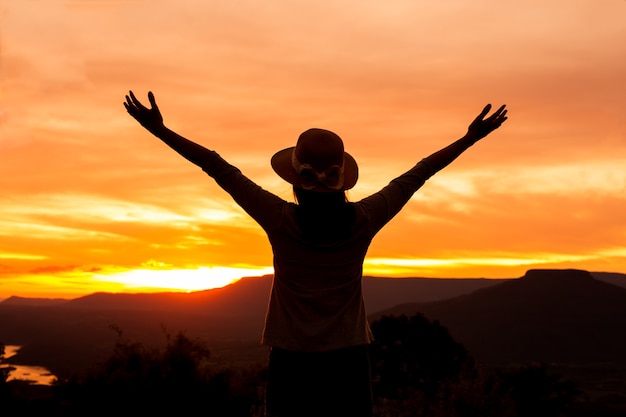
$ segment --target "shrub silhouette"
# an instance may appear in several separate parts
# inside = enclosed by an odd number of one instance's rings
[[[536,364],[496,371],[487,371],[478,367],[464,347],[453,339],[445,327],[417,313],[413,316],[385,317],[371,324],[375,339],[371,347],[372,370],[376,417],[559,417],[565,415],[599,415],[592,413],[574,414],[578,392],[572,383],[550,373],[547,364]],[[6,383],[7,370],[0,374],[0,410],[24,413],[31,415],[43,413],[68,416],[129,415],[207,415],[217,417],[258,417],[262,415],[264,380],[262,367],[236,371],[215,369],[210,366],[210,351],[202,340],[189,338],[182,332],[166,334],[163,348],[155,348],[124,338],[120,330],[115,328],[117,338],[112,354],[81,378],[58,381],[53,388],[54,395],[33,399],[27,385],[20,385],[13,381]],[[0,369],[4,361],[4,350],[0,344]]]
[[[503,382],[502,386],[511,396],[515,403],[517,417],[560,417],[570,410],[580,393],[573,382],[565,380],[558,374],[550,374],[547,365],[543,363],[537,363],[523,366],[517,369],[500,371],[499,375]]]
[[[238,417],[248,417],[262,406],[258,386],[262,384],[259,374],[251,371],[238,373],[232,370],[212,370],[208,365],[210,351],[200,339],[191,339],[181,332],[166,335],[166,346],[162,349],[153,348],[123,338],[118,329],[118,338],[112,355],[81,380],[75,379],[57,385],[57,397],[65,415],[91,415],[95,412],[102,414],[126,415],[151,413],[194,416],[199,415]]]

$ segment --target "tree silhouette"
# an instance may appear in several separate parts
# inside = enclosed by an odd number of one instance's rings
[[[419,390],[431,398],[437,393],[442,383],[460,375],[462,371],[473,367],[473,361],[465,347],[453,339],[446,328],[442,326],[436,321],[432,322],[419,313],[413,316],[385,316],[371,324],[374,340],[371,348],[372,368],[375,395],[387,398],[396,398],[404,396],[407,390]]]
[[[452,338],[446,328],[436,321],[432,322],[419,313],[412,316],[386,316],[371,324],[375,339],[372,345],[371,356],[377,417],[562,417],[570,411],[579,393],[572,382],[563,380],[559,375],[550,374],[546,364],[537,364],[497,371],[489,371],[477,367],[466,349]]]

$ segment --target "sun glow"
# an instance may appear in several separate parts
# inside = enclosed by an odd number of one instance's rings
[[[624,248],[614,248],[584,255],[576,254],[548,253],[531,253],[526,256],[516,256],[512,254],[486,254],[482,257],[471,258],[465,257],[452,257],[439,259],[427,258],[412,259],[392,258],[366,258],[364,264],[364,274],[369,275],[408,276],[427,276],[436,271],[439,275],[443,271],[449,271],[460,276],[469,276],[473,270],[479,270],[481,276],[485,276],[488,269],[501,270],[508,267],[512,272],[516,267],[521,271],[531,268],[544,267],[548,265],[593,261],[608,256],[620,257],[624,255]],[[458,274],[458,271],[463,271],[463,274]]]
[[[195,291],[222,287],[233,283],[246,276],[260,276],[273,273],[273,267],[259,268],[221,267],[214,267],[201,267],[186,269],[152,269],[146,268],[129,270],[108,275],[100,274],[94,275],[94,279],[102,282],[119,284],[126,290],[148,289],[152,291],[162,290],[185,291]]]

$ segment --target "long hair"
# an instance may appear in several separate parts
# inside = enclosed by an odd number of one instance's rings
[[[303,189],[298,187],[294,187],[294,197],[297,203],[296,212],[296,220],[304,238],[312,243],[331,243],[348,238],[351,232],[355,219],[355,214],[354,207],[350,204],[344,191],[332,192],[317,192]]]

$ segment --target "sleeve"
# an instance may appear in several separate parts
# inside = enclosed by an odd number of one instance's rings
[[[219,186],[231,195],[235,202],[261,226],[264,230],[268,231],[275,227],[281,217],[282,211],[287,203],[279,197],[265,190],[247,177],[236,167],[230,164],[215,152],[211,150],[211,155],[206,161],[201,164],[203,171],[213,178]]]
[[[371,234],[374,235],[400,211],[412,196],[434,173],[427,159],[423,159],[410,170],[398,177],[394,179],[380,191],[370,196],[365,198],[359,202],[369,219]]]

